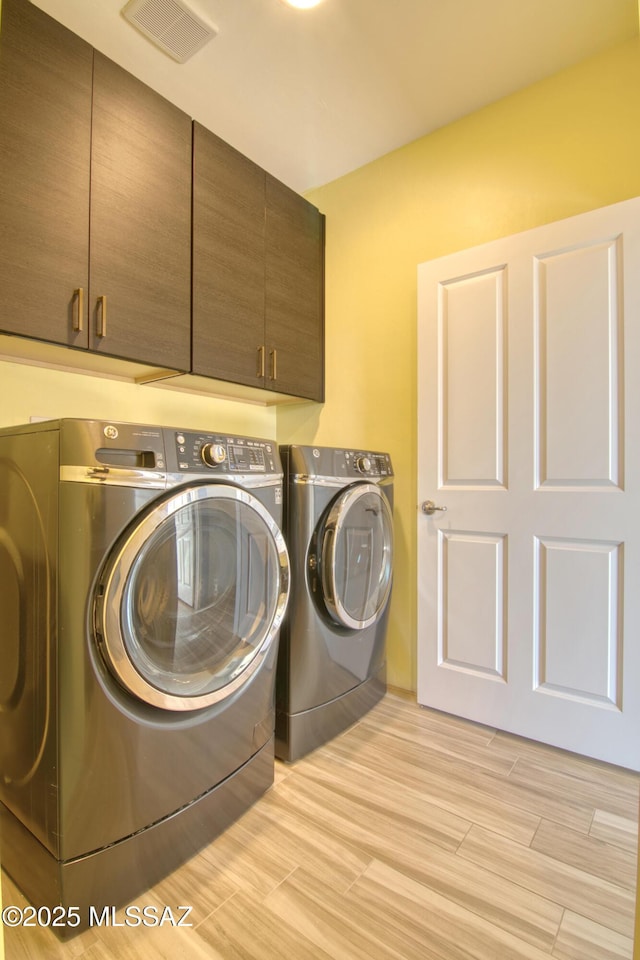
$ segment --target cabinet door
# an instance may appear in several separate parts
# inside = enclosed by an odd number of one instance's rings
[[[258,387],[264,386],[264,241],[265,171],[200,125],[194,122],[193,212],[193,326],[192,369],[194,373]]]
[[[91,175],[90,264],[90,349],[113,355],[188,371],[190,363],[190,244],[191,222],[191,121],[188,116],[131,75],[95,51]]]
[[[3,0],[0,40],[0,288],[0,330],[77,346],[87,346],[88,338],[86,320],[80,327],[78,311],[82,299],[86,308],[89,222],[89,176],[93,48],[25,0]],[[84,298],[73,293],[82,288]]]
[[[267,174],[266,191],[266,306],[267,386],[276,391],[320,401],[324,398],[324,218],[312,204],[272,177]]]

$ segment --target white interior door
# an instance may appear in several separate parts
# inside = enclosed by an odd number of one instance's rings
[[[418,699],[421,703],[544,742],[638,770],[640,766],[640,202],[638,198],[419,265],[418,396],[418,497],[446,510],[418,514]]]

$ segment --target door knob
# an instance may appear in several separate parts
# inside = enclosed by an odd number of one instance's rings
[[[422,512],[427,515],[431,515],[437,511],[447,512],[447,506],[438,506],[431,500],[427,500],[422,502],[421,507]]]

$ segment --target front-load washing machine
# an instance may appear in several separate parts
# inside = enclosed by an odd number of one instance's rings
[[[68,923],[86,922],[88,909],[129,902],[209,842],[266,790],[273,780],[274,685],[278,634],[288,595],[288,555],[280,528],[283,486],[278,448],[267,441],[204,431],[69,419],[0,430],[0,823],[2,865],[35,905],[77,907]]]
[[[285,476],[285,534],[291,560],[291,597],[281,634],[276,691],[276,757],[292,762],[345,729],[369,710],[386,692],[386,662],[385,647],[393,564],[393,475],[390,454],[359,450],[292,445],[280,447]]]

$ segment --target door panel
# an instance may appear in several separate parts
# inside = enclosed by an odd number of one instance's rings
[[[451,530],[441,532],[439,545],[442,580],[441,615],[438,642],[440,663],[452,669],[460,669],[505,679],[506,658],[505,654],[506,614],[504,603],[506,592],[505,538],[478,533],[467,533]]]
[[[504,323],[505,269],[501,269],[444,283],[441,290],[440,333],[442,348],[442,372],[440,412],[441,459],[442,471],[441,486],[500,486],[504,485],[505,445],[504,351],[505,339]]]
[[[604,760],[639,769],[640,687],[640,344],[639,312],[640,198],[423,264],[419,269],[419,497],[448,509],[419,517],[418,699],[421,703]]]
[[[536,340],[535,388],[536,408],[536,442],[538,466],[538,485],[546,487],[573,486],[577,487],[618,486],[622,453],[621,422],[620,416],[622,316],[618,293],[622,238],[618,236],[605,243],[595,243],[534,258],[534,324]],[[571,391],[565,388],[568,382],[572,383]]]
[[[621,649],[619,609],[622,596],[622,545],[595,541],[573,541],[535,538],[536,557],[534,603],[534,681],[537,688],[561,697],[579,699],[621,707],[618,672]]]

